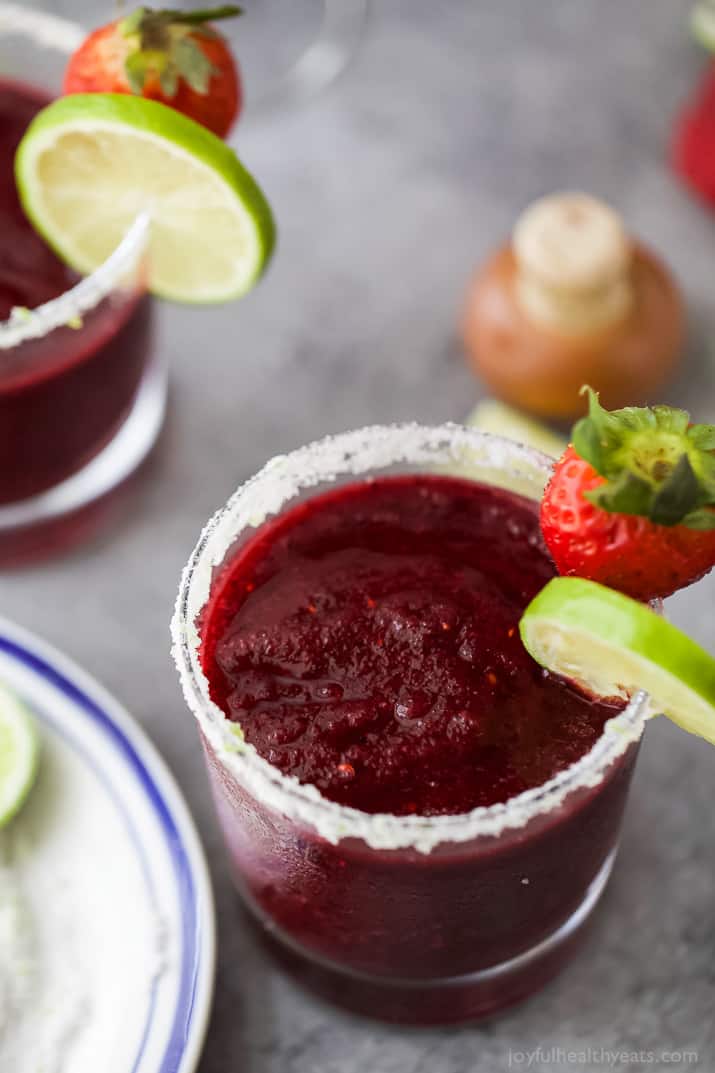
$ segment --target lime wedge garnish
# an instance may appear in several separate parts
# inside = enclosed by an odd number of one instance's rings
[[[645,690],[650,696],[653,713],[663,713],[683,728],[715,744],[715,659],[691,639],[648,607],[620,593],[591,581],[573,577],[560,577],[551,580],[527,607],[520,624],[521,640],[534,659],[549,670],[575,682],[598,697],[629,697],[639,690]]]
[[[87,275],[109,258],[139,214],[149,213],[151,224],[148,266],[150,288],[156,295],[178,301],[205,303],[227,301],[246,293],[262,273],[274,245],[275,229],[269,205],[257,184],[228,146],[201,125],[161,103],[129,95],[93,94],[61,97],[39,113],[27,129],[17,152],[15,169],[22,205],[35,227],[68,265]]]
[[[39,742],[33,718],[28,710],[15,695],[0,685],[0,827],[4,826],[17,812],[25,800],[33,784],[37,769],[39,750]]]
[[[481,431],[499,435],[531,447],[556,459],[566,450],[567,441],[555,433],[547,426],[525,415],[519,411],[497,400],[487,399],[480,402],[471,413],[465,423]]]
[[[700,0],[693,8],[690,18],[690,26],[694,37],[706,48],[711,51],[715,51],[715,2],[711,0]]]

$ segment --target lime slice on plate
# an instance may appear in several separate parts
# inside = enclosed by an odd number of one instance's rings
[[[525,647],[537,662],[551,671],[575,682],[599,697],[629,696],[644,689],[650,696],[654,713],[663,713],[683,728],[715,744],[715,659],[681,631],[643,604],[609,588],[582,578],[561,577],[552,579],[528,606],[520,622],[520,633]]]
[[[156,295],[177,301],[207,303],[228,301],[247,292],[259,278],[270,256],[276,238],[273,217],[263,193],[231,149],[207,129],[162,103],[128,95],[92,94],[61,97],[38,114],[27,129],[16,155],[15,173],[22,204],[33,225],[64,261],[85,276],[109,258],[137,217],[146,211],[152,219],[148,262],[149,286]]]
[[[497,400],[487,399],[480,402],[471,413],[465,423],[481,431],[499,435],[534,448],[556,459],[564,452],[567,446],[567,441],[555,433],[547,426],[525,415],[519,411]]]
[[[693,9],[690,18],[690,25],[693,35],[699,43],[709,50],[715,52],[715,2],[711,0],[700,0]]]
[[[0,827],[4,826],[17,812],[25,800],[33,784],[38,767],[39,742],[33,718],[28,709],[9,691],[0,684]]]

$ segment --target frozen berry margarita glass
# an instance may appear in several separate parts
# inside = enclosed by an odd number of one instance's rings
[[[539,535],[537,502],[549,473],[549,459],[508,441],[464,428],[403,426],[368,429],[331,438],[270,462],[208,524],[184,573],[173,624],[174,651],[188,705],[197,718],[218,813],[239,892],[269,936],[303,978],[330,997],[374,1016],[418,1023],[456,1022],[488,1014],[537,990],[564,964],[603,889],[613,865],[625,801],[647,712],[644,693],[629,702],[596,700],[539,667],[520,645],[518,625],[523,609],[555,572]]]
[[[82,38],[82,31],[69,22],[11,4],[0,4],[0,381],[0,563],[22,558],[43,546],[63,544],[91,504],[103,499],[138,466],[156,439],[164,411],[167,378],[152,354],[152,306],[145,287],[144,269],[147,223],[139,220],[110,260],[84,279],[65,266],[33,228],[21,208],[13,170],[15,151],[30,122],[60,89],[62,70],[68,55]],[[86,222],[91,226],[90,200]]]

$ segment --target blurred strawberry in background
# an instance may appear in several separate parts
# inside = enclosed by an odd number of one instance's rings
[[[690,187],[710,205],[715,206],[715,59],[709,65],[694,94],[677,118],[674,131],[672,151],[674,168]],[[715,53],[715,0],[701,0],[694,9],[691,18],[691,29],[696,39],[711,53]]]
[[[210,23],[240,15],[242,10],[233,4],[204,10],[183,11],[142,7],[93,31],[70,59],[65,75],[63,89],[65,94],[102,92],[134,94],[162,102],[196,120],[222,138],[226,137],[241,112],[242,90],[240,76],[227,42]]]

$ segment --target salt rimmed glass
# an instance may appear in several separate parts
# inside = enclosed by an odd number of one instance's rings
[[[614,860],[625,799],[648,709],[648,697],[641,692],[611,721],[589,753],[550,780],[505,802],[449,817],[371,815],[327,800],[316,788],[285,775],[258,755],[211,699],[200,661],[198,618],[209,597],[214,575],[264,522],[325,487],[379,474],[431,471],[445,467],[468,478],[538,499],[551,469],[547,457],[506,440],[453,425],[431,428],[412,425],[369,428],[327,439],[274,460],[241,488],[207,525],[184,572],[172,626],[175,657],[187,702],[198,722],[216,805],[238,889],[292,969],[329,997],[383,1018],[424,1023],[459,1021],[485,1015],[537,989],[559,969],[572,950],[607,881]]]
[[[152,350],[153,307],[145,287],[148,220],[139,218],[106,264],[58,297],[32,310],[18,307],[0,327],[0,563],[13,562],[59,548],[85,532],[109,502],[109,494],[125,481],[148,454],[160,431],[166,404],[166,367]],[[39,102],[58,93],[67,57],[83,38],[84,30],[73,22],[14,4],[0,2],[0,70],[3,84]]]

